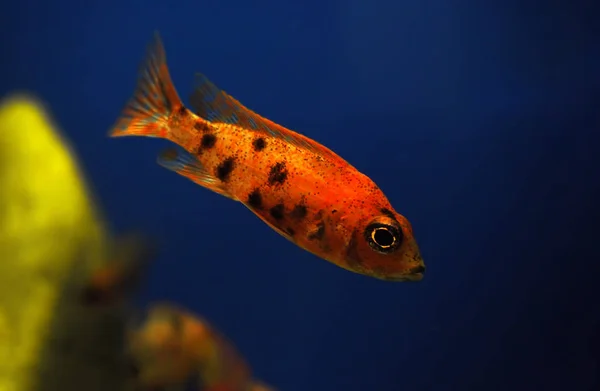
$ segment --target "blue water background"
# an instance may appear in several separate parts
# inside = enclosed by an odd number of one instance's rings
[[[598,302],[599,185],[600,19],[594,2],[461,1],[453,0],[239,1],[4,1],[0,9],[1,54],[0,95],[17,89],[31,91],[43,98],[72,142],[104,210],[117,233],[136,226],[159,237],[164,247],[139,301],[174,300],[204,315],[235,341],[259,377],[284,391],[517,390],[593,390],[599,383],[600,317]],[[271,231],[245,208],[156,165],[155,156],[169,143],[152,139],[110,139],[105,137],[133,90],[137,68],[154,30],[161,31],[173,79],[182,98],[190,95],[194,73],[200,71],[246,105],[269,118],[325,144],[370,176],[386,193],[396,209],[411,220],[428,268],[421,283],[388,283],[349,273],[310,255]]]

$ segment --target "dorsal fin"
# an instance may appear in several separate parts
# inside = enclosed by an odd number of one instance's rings
[[[190,104],[196,114],[205,119],[215,123],[224,123],[237,125],[246,129],[268,135],[282,140],[331,160],[339,161],[343,159],[324,146],[300,134],[285,128],[259,115],[246,107],[237,100],[216,86],[203,74],[197,73],[195,77],[194,90],[190,97]]]

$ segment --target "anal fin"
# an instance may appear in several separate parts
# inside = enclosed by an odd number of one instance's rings
[[[294,239],[287,233],[280,229],[270,222],[263,216],[259,213],[257,213],[253,207],[244,202],[242,202],[247,208],[254,212],[255,215],[265,223],[273,230],[293,243],[295,243]]]
[[[157,159],[158,164],[185,177],[202,186],[210,190],[229,198],[237,201],[237,199],[232,195],[222,186],[220,181],[213,175],[209,173],[199,160],[192,154],[180,148],[171,147],[162,152]]]

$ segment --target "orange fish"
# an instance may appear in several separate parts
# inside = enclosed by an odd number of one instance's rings
[[[90,306],[97,306],[112,305],[126,298],[138,288],[140,281],[150,262],[156,255],[156,249],[149,241],[142,237],[131,233],[116,241],[113,252],[113,259],[94,270],[85,285],[81,293],[81,303]]]
[[[158,163],[208,189],[242,203],[274,230],[304,249],[347,270],[384,280],[399,281],[417,281],[422,279],[425,267],[409,221],[394,210],[385,195],[372,180],[325,146],[258,115],[218,88],[202,75],[197,74],[196,87],[191,97],[192,112],[184,106],[173,85],[167,67],[165,50],[157,33],[140,72],[136,90],[111,132],[111,136],[144,136],[168,139],[184,149],[170,148],[159,157]]]
[[[190,313],[182,308],[166,303],[160,303],[152,306],[148,311],[145,321],[136,329],[130,331],[127,340],[127,353],[136,369],[135,378],[138,388],[143,390],[184,387],[194,383],[204,391],[231,391],[270,390],[269,387],[253,380],[248,366],[234,346],[223,336],[210,326],[207,321]]]

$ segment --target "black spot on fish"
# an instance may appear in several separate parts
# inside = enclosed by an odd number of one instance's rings
[[[178,113],[180,116],[184,116],[187,115],[187,109],[183,105],[178,109]]]
[[[270,209],[270,215],[276,220],[280,220],[284,218],[284,206],[281,202]]]
[[[285,162],[279,162],[272,166],[270,171],[268,180],[271,185],[279,184],[283,184],[287,178],[288,172],[285,165]]]
[[[216,136],[213,134],[209,133],[203,135],[201,141],[201,148],[204,149],[208,149],[212,148],[215,144],[217,140]]]
[[[195,130],[202,132],[205,132],[209,130],[209,128],[207,124],[203,121],[196,121],[193,126]]]
[[[216,171],[216,175],[218,179],[224,182],[228,181],[230,175],[234,168],[235,164],[235,157],[229,157],[221,162],[217,167]]]
[[[393,213],[389,209],[385,208],[381,208],[380,211],[381,213],[394,220],[396,220],[396,218]]]
[[[262,151],[266,146],[266,142],[264,138],[261,137],[254,140],[253,143],[254,150],[258,152],[258,151]]]
[[[293,228],[289,227],[286,228],[286,233],[290,236],[294,236],[295,234],[295,230]]]
[[[307,214],[307,209],[305,205],[301,204],[297,204],[294,208],[290,214],[291,217],[298,220],[301,220],[305,218]]]
[[[325,230],[325,226],[324,222],[320,221],[317,225],[316,229],[312,230],[307,236],[309,240],[321,240],[324,238]]]
[[[255,188],[248,196],[247,201],[248,205],[255,209],[261,209],[262,207],[262,196],[260,193],[258,188]]]

